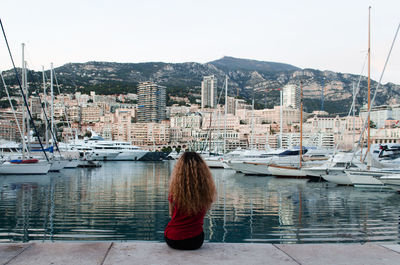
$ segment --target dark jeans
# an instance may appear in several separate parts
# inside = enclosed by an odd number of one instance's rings
[[[165,240],[168,246],[175,249],[184,250],[193,250],[198,249],[202,246],[204,239],[204,233],[203,231],[200,235],[190,238],[182,240],[172,240],[166,237],[165,236]]]

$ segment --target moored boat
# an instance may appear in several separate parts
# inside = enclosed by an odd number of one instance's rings
[[[0,175],[28,175],[47,174],[50,169],[51,164],[49,162],[45,161],[40,161],[38,160],[37,162],[21,163],[13,163],[9,161],[2,162],[0,165]]]
[[[353,186],[360,188],[376,188],[380,189],[385,188],[390,188],[386,186],[383,183],[380,178],[381,177],[390,173],[384,171],[364,170],[345,170],[346,174],[349,178]]]
[[[380,177],[379,180],[384,183],[384,185],[389,187],[399,192],[400,192],[400,174],[395,174],[391,175],[385,175]]]

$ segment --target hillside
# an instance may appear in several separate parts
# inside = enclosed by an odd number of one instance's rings
[[[58,82],[61,86],[63,92],[71,92],[80,91],[84,93],[95,91],[99,94],[111,94],[135,92],[138,82],[151,80],[167,87],[167,94],[171,96],[188,96],[194,102],[195,98],[200,92],[201,78],[206,75],[215,75],[218,80],[218,87],[222,89],[226,74],[229,78],[229,95],[237,95],[250,101],[254,96],[257,108],[272,107],[279,103],[279,93],[276,89],[281,88],[287,84],[298,84],[303,81],[305,110],[310,112],[321,108],[322,87],[324,90],[324,109],[331,113],[343,114],[347,112],[351,103],[353,84],[358,82],[359,77],[355,75],[310,69],[300,69],[294,66],[287,64],[259,61],[229,57],[224,57],[218,60],[203,64],[193,62],[185,63],[166,63],[160,62],[138,63],[93,62],[81,63],[69,63],[55,69]],[[399,103],[400,86],[389,83],[380,87],[375,105]],[[41,90],[41,72],[30,71],[28,77],[30,84],[31,90]],[[361,90],[357,102],[359,107],[366,102],[367,82],[365,76],[361,82]],[[4,73],[8,85],[17,85],[14,73],[10,70]],[[372,81],[372,92],[376,86],[376,82]],[[0,96],[4,96],[4,91],[1,89]],[[45,73],[49,78],[49,72]]]

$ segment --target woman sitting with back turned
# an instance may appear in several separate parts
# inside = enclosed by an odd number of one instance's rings
[[[169,200],[169,212],[171,219],[166,228],[164,234],[166,242],[171,248],[186,250],[192,250],[200,248],[204,242],[203,221],[204,217],[207,211],[210,207],[216,196],[216,188],[209,168],[200,155],[195,152],[185,152],[178,160],[171,175],[168,200]]]

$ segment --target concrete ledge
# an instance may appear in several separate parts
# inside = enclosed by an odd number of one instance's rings
[[[276,244],[205,243],[201,249],[193,251],[182,251],[171,249],[165,243],[143,242],[129,242],[125,243],[101,242],[85,243],[60,241],[55,243],[48,242],[42,243],[36,242],[24,244],[0,244],[0,264],[33,264],[37,265],[46,264],[96,264],[103,265],[117,264],[121,265],[128,264],[247,264],[350,264],[399,264],[400,256],[400,245],[392,244],[287,244],[280,245]]]
[[[322,264],[327,265],[346,264],[350,264],[354,265],[359,264],[400,264],[400,254],[376,244],[363,244],[365,245],[357,244],[297,244],[295,245],[275,245],[280,249],[295,259],[299,264]]]
[[[106,259],[103,265],[109,265],[113,264],[126,265],[138,262],[138,264],[158,264],[162,265],[167,264],[244,264],[280,264],[297,265],[294,261],[284,253],[270,244],[223,244],[211,243],[205,244],[199,250],[191,251],[181,251],[172,249],[164,244],[156,243],[123,243],[114,245]]]

